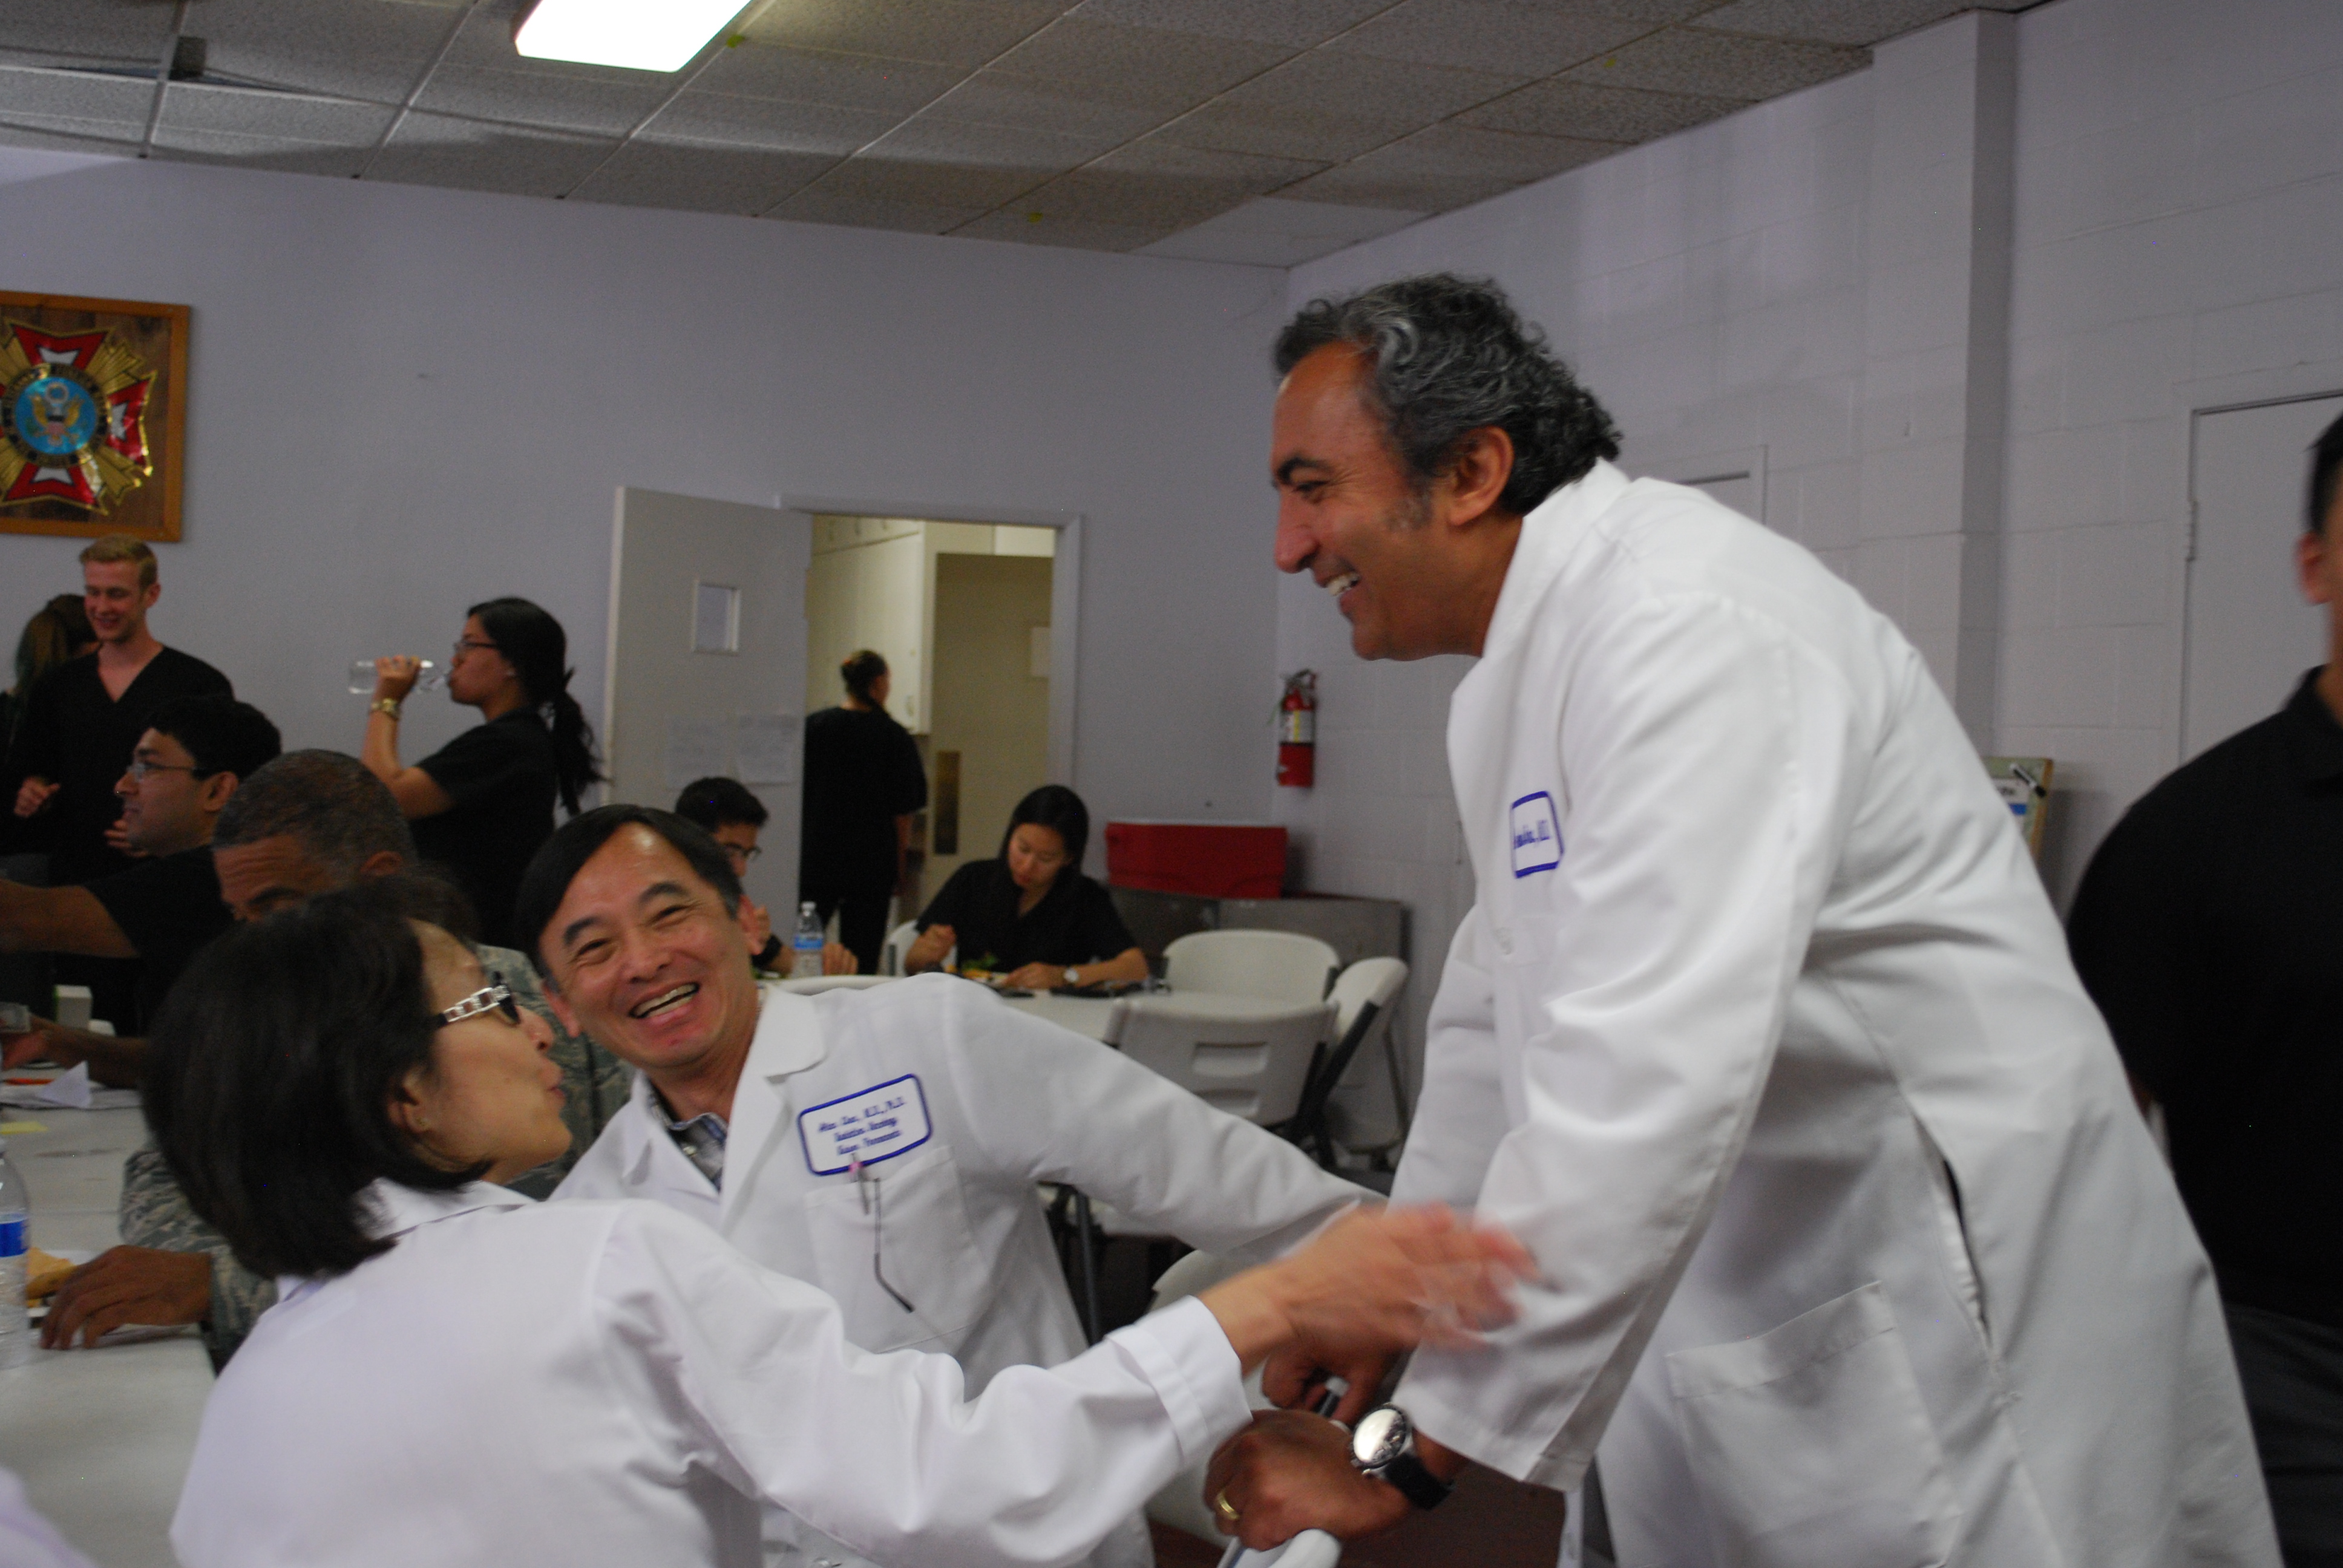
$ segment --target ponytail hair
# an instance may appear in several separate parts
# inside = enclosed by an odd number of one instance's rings
[[[488,638],[518,672],[530,703],[543,710],[548,722],[555,755],[557,784],[564,808],[573,817],[579,809],[584,789],[603,779],[589,723],[567,687],[574,672],[567,665],[567,636],[560,623],[548,612],[526,598],[504,597],[470,606],[467,616],[478,618]]]
[[[884,658],[873,649],[859,649],[840,663],[840,675],[847,691],[858,700],[875,708],[879,706],[872,698],[870,688],[878,679],[888,675],[890,668]]]

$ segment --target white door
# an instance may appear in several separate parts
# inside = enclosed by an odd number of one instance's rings
[[[777,929],[786,932],[794,923],[800,797],[799,769],[806,658],[805,587],[811,519],[804,513],[624,487],[618,492],[613,548],[605,737],[614,800],[671,808],[681,787],[698,777],[726,774],[747,783],[771,812],[747,883],[749,895],[770,910]]]
[[[2195,421],[2190,493],[2196,512],[2193,556],[2188,563],[2182,760],[2280,709],[2305,671],[2323,662],[2326,650],[2324,611],[2302,599],[2295,561],[2296,544],[2303,530],[2309,445],[2343,410],[2343,396],[2198,414]]]

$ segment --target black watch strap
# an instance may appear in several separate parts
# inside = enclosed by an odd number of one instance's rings
[[[1445,1501],[1453,1490],[1453,1483],[1443,1480],[1433,1473],[1413,1452],[1403,1452],[1371,1473],[1395,1487],[1419,1510],[1431,1510]]]

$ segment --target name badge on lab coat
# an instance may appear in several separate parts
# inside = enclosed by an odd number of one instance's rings
[[[918,1075],[906,1075],[805,1111],[796,1119],[809,1171],[816,1175],[846,1173],[856,1164],[870,1165],[906,1153],[930,1140],[932,1129]]]
[[[1563,845],[1553,800],[1549,794],[1540,790],[1513,801],[1510,817],[1512,869],[1516,879],[1555,869],[1563,857]]]

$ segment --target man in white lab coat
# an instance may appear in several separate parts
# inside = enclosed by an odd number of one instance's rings
[[[1493,1359],[1417,1354],[1365,1454],[1332,1423],[1281,1412],[1225,1448],[1210,1481],[1256,1546],[1308,1524],[1366,1534],[1433,1501],[1467,1458],[1559,1490],[1577,1487],[1597,1456],[1619,1563],[1787,1568],[2276,1563],[2267,1507],[2209,1271],[2018,837],[1921,658],[1891,624],[1802,548],[1691,489],[1624,476],[1610,420],[1491,286],[1432,276],[1308,307],[1282,335],[1272,467],[1281,498],[1277,561],[1333,591],[1363,658],[1479,655],[1452,699],[1448,754],[1480,898],[1455,937],[1433,1014],[1424,1091],[1393,1196],[1473,1204],[1530,1244],[1545,1275]],[[1287,1365],[1271,1390],[1291,1399],[1310,1372]]]
[[[868,1351],[915,1348],[953,1354],[975,1392],[1011,1364],[1056,1365],[1085,1349],[1035,1191],[1037,1181],[1072,1182],[1146,1226],[1247,1262],[1280,1253],[1366,1193],[1325,1173],[1293,1146],[1222,1112],[1103,1046],[1012,1010],[978,986],[944,975],[809,997],[753,982],[740,890],[722,848],[681,817],[618,805],[573,818],[539,852],[523,880],[515,920],[546,965],[548,1000],[565,1021],[640,1069],[631,1099],[555,1192],[555,1199],[647,1198],[699,1218],[759,1263],[818,1285],[839,1302],[849,1339]],[[844,1564],[853,1553],[781,1514],[767,1529],[780,1555]],[[1144,1522],[1133,1517],[1089,1560],[1119,1567],[1152,1562]]]

